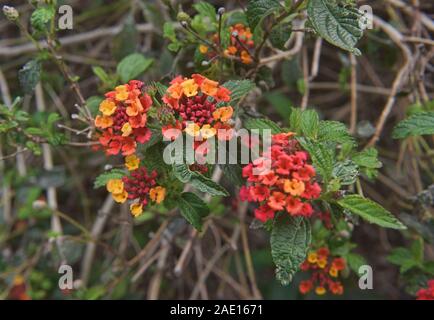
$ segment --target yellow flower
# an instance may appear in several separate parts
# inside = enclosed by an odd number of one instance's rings
[[[308,258],[307,259],[309,263],[313,264],[317,262],[317,256],[316,252],[311,252],[308,254]]]
[[[339,276],[338,275],[338,270],[336,268],[332,267],[331,267],[329,271],[330,276],[335,277]]]
[[[204,45],[201,44],[199,47],[199,49],[200,53],[205,54],[208,52],[208,47]]]
[[[318,287],[316,287],[315,292],[317,295],[324,295],[326,293],[326,289],[324,287],[320,286]]]
[[[189,97],[197,95],[198,91],[198,86],[195,81],[194,79],[190,79],[183,81],[181,84],[181,86],[185,95],[188,97]]]
[[[125,165],[129,171],[135,170],[139,167],[140,161],[140,159],[134,154],[133,154],[125,157]]]
[[[200,132],[201,134],[204,139],[207,139],[211,137],[215,136],[216,132],[216,129],[212,127],[208,124],[204,124],[200,130]]]
[[[117,100],[122,101],[128,99],[129,95],[129,93],[127,89],[127,86],[123,85],[122,85],[115,87],[116,94],[115,96]]]
[[[125,190],[121,193],[117,193],[119,194],[112,193],[112,196],[115,201],[119,203],[123,203],[127,200],[128,194]]]
[[[195,123],[188,123],[185,129],[185,131],[188,135],[196,137],[197,136],[200,134],[200,126]]]
[[[134,203],[130,205],[130,210],[133,216],[135,217],[140,216],[143,212],[143,208],[142,204],[138,203]]]
[[[161,203],[164,199],[166,194],[166,190],[164,187],[158,186],[157,187],[151,188],[149,192],[149,196],[151,200],[156,202],[157,204]]]
[[[120,179],[110,179],[107,183],[106,187],[108,191],[109,192],[115,194],[121,194],[124,190],[124,184],[122,180]]]
[[[114,113],[116,109],[116,105],[113,101],[106,99],[104,100],[103,100],[99,106],[99,111],[103,113],[104,116],[110,116]]]
[[[113,121],[112,117],[108,116],[103,116],[98,115],[95,119],[95,125],[96,127],[104,129],[112,126],[113,125]]]
[[[122,136],[127,137],[125,136],[129,136],[132,132],[132,128],[129,122],[127,122],[122,126],[121,130],[122,132]]]
[[[318,267],[322,268],[321,269],[325,268],[325,267],[327,264],[327,259],[325,258],[321,258],[323,259],[318,259],[317,263]]]

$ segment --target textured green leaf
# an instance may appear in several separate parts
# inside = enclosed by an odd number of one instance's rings
[[[256,129],[262,130],[269,129],[270,129],[272,134],[277,134],[282,132],[282,129],[274,122],[268,119],[264,118],[248,118],[244,123],[244,127],[249,130]]]
[[[378,160],[378,151],[374,148],[368,148],[352,156],[352,160],[359,166],[361,167],[365,167],[371,169],[378,169],[382,167],[382,163]]]
[[[336,121],[320,121],[319,125],[318,134],[318,140],[321,141],[333,142],[342,144],[345,143],[350,143],[354,144],[354,139],[349,133],[346,127],[343,123]]]
[[[47,30],[47,25],[53,17],[54,17],[55,13],[54,7],[50,6],[39,6],[32,14],[30,20],[31,25],[34,30],[34,31],[41,32]]]
[[[360,38],[362,37],[363,33],[359,25],[360,14],[356,10],[340,6],[335,1],[327,0],[309,0],[307,8],[308,16],[310,22],[318,34],[323,38],[334,45],[357,55],[361,54],[359,50],[355,46]]]
[[[251,81],[249,80],[229,80],[223,84],[223,86],[231,91],[231,99],[230,104],[233,106],[237,105],[240,100],[246,95],[254,88],[255,88],[255,84]]]
[[[368,264],[367,263],[364,257],[358,254],[353,253],[349,253],[349,254],[345,256],[347,262],[349,267],[354,273],[358,274],[360,266],[364,265]]]
[[[271,234],[270,243],[271,241],[271,251],[273,260],[276,266],[276,278],[284,284],[288,284],[291,282],[294,275],[299,269],[300,264],[305,260],[311,240],[311,230],[309,221],[303,218],[296,218],[286,215],[275,221]]]
[[[117,72],[122,82],[125,83],[135,78],[148,69],[152,64],[154,60],[151,58],[147,58],[138,53],[134,53],[127,56],[118,64],[117,68]]]
[[[180,211],[184,218],[192,225],[198,230],[201,231],[203,218],[209,214],[209,209],[206,203],[196,195],[190,192],[184,192],[179,199],[179,205]]]
[[[406,229],[406,226],[404,225],[395,217],[388,211],[378,204],[374,202],[359,195],[349,195],[337,201],[340,206],[350,211],[354,214],[358,215],[367,221],[378,225],[383,227],[395,229]]]
[[[41,67],[40,63],[36,60],[31,60],[25,64],[19,71],[18,76],[20,84],[25,94],[31,94],[36,86],[40,79]]]
[[[272,45],[277,48],[281,50],[285,49],[284,45],[288,40],[291,35],[291,26],[287,24],[279,24],[272,29],[270,33],[269,39]]]
[[[280,8],[280,4],[278,0],[250,0],[247,5],[246,15],[250,26],[253,31],[261,20],[265,17],[273,12],[278,10]]]
[[[319,117],[317,112],[313,110],[306,110],[302,112],[300,121],[301,131],[303,135],[309,138],[316,139],[318,133],[319,125]]]
[[[242,169],[240,165],[238,164],[225,164],[221,165],[222,168],[224,173],[224,177],[228,178],[234,185],[239,186],[243,185],[245,182],[242,176]]]
[[[207,2],[202,1],[193,5],[193,6],[199,14],[209,17],[211,21],[212,22],[216,23],[217,21],[216,15],[217,15],[215,7]]]
[[[347,161],[339,162],[335,163],[334,165],[332,174],[334,178],[338,179],[341,185],[350,185],[356,182],[356,179],[359,173],[358,167],[354,162],[350,160],[345,160]]]
[[[421,112],[413,115],[407,119],[402,121],[394,128],[392,136],[396,139],[402,139],[406,138],[410,136],[429,135],[434,135],[434,112]]]
[[[94,189],[102,187],[104,187],[110,179],[120,179],[124,176],[126,175],[126,171],[122,169],[112,169],[111,171],[105,172],[101,174],[95,179],[94,184]]]
[[[332,175],[334,164],[334,150],[327,147],[326,145],[319,143],[307,138],[298,138],[298,140],[304,149],[308,151],[314,165],[323,178],[325,182],[329,181]]]

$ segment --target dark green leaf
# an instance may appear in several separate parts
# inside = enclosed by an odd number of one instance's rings
[[[201,231],[203,218],[209,214],[209,209],[205,202],[193,193],[189,192],[184,192],[179,199],[179,205],[180,211],[184,218],[192,225],[198,230]]]
[[[400,122],[394,129],[392,135],[394,139],[402,139],[406,138],[410,136],[429,135],[434,135],[434,112],[421,112],[413,115],[407,119]]]
[[[133,53],[124,58],[117,66],[117,72],[119,75],[122,82],[125,83],[137,77],[151,66],[154,60],[153,59],[144,57],[142,54],[137,53]]]

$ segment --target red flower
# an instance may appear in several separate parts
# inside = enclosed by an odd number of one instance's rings
[[[305,294],[309,293],[312,290],[313,286],[313,282],[311,280],[307,280],[305,281],[301,281],[299,285],[299,289],[300,293]]]
[[[255,218],[263,222],[265,222],[270,219],[273,219],[274,217],[274,210],[269,207],[270,206],[264,205],[255,210]]]

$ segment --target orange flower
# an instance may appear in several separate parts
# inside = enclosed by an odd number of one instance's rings
[[[185,129],[184,130],[188,135],[196,137],[197,136],[200,134],[200,128],[197,124],[193,123],[188,123]]]
[[[130,210],[133,216],[135,217],[140,216],[143,212],[143,208],[142,204],[138,203],[134,203],[130,205]]]
[[[284,190],[285,192],[290,194],[293,196],[300,196],[305,190],[305,184],[301,181],[299,181],[295,179],[289,180],[290,179],[285,179],[284,182]]]
[[[240,56],[242,63],[247,64],[251,64],[253,61],[250,54],[246,51],[245,50],[241,52],[241,58]]]
[[[332,266],[329,271],[330,276],[335,277],[339,276],[338,275],[338,270]]]
[[[273,192],[271,197],[268,200],[268,206],[273,209],[277,211],[285,209],[284,208],[284,206],[286,202],[285,200],[286,196],[283,193],[279,192]]]
[[[130,155],[134,153],[136,149],[136,143],[133,139],[129,137],[125,137],[123,141],[122,148],[121,147],[122,153],[122,155],[126,156]]]
[[[318,258],[317,253],[315,252],[311,252],[308,254],[307,261],[312,264],[313,264],[317,262]]]
[[[230,46],[225,50],[225,54],[228,55],[235,55],[237,52],[237,48],[234,46]]]
[[[301,294],[305,294],[309,293],[312,289],[313,285],[312,281],[307,280],[305,281],[301,281],[299,285],[299,290]]]
[[[125,157],[125,165],[129,171],[135,170],[139,167],[140,161],[140,160],[136,155],[132,154]]]
[[[132,128],[138,128],[143,127],[146,125],[147,121],[147,115],[145,114],[138,114],[137,116],[131,117],[129,118],[129,122]]]
[[[318,295],[323,295],[327,292],[326,291],[325,287],[321,286],[317,286],[319,287],[316,287],[315,292]]]
[[[122,136],[127,137],[125,136],[129,136],[132,132],[132,128],[130,124],[131,123],[126,122],[122,127],[121,129],[122,133]]]
[[[149,192],[149,195],[150,199],[158,204],[160,204],[165,198],[166,193],[166,189],[164,187],[158,186],[157,187],[151,188]]]
[[[116,108],[116,104],[112,101],[108,99],[104,99],[99,106],[99,111],[105,116],[110,116],[115,112]]]
[[[210,138],[216,135],[216,129],[212,127],[208,124],[205,125],[204,124],[200,130],[200,133],[203,138],[206,139]]]
[[[124,184],[121,179],[109,179],[106,185],[107,191],[111,193],[118,194],[122,193],[124,190]]]
[[[121,86],[117,86],[115,89],[116,94],[115,95],[116,99],[120,101],[124,101],[124,100],[128,99],[129,95],[128,89],[126,85],[120,85]]]
[[[341,270],[345,269],[346,264],[345,259],[341,258],[335,258],[332,262],[332,267],[339,271],[343,271]]]
[[[232,117],[233,113],[233,108],[230,106],[226,107],[222,107],[213,112],[213,116],[215,120],[219,120],[223,122],[226,122]]]
[[[230,90],[222,86],[220,86],[216,94],[215,98],[219,101],[229,102],[231,98],[230,96],[231,92]]]
[[[199,47],[199,49],[200,53],[205,54],[208,52],[208,47],[204,45],[201,44]]]
[[[128,194],[126,191],[121,192],[123,193],[116,194],[112,193],[112,196],[115,202],[119,203],[123,203],[127,200]]]
[[[218,90],[218,82],[205,78],[202,82],[200,86],[201,91],[206,94],[210,96],[215,96]]]
[[[99,128],[105,129],[112,126],[113,124],[113,118],[109,116],[105,116],[97,115],[95,119],[95,126]]]

